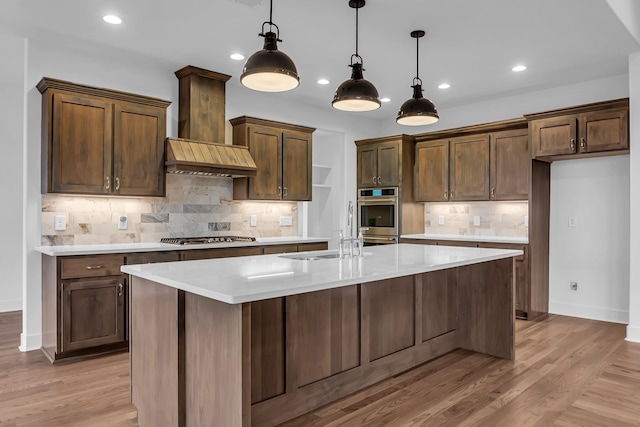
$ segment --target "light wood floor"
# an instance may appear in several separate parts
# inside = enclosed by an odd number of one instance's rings
[[[553,315],[540,322],[517,321],[517,341],[516,362],[511,362],[465,351],[456,351],[287,423],[286,426],[518,426],[602,426],[611,427],[640,426],[640,344],[624,342],[625,326]],[[129,402],[128,356],[124,353],[84,361],[53,366],[37,351],[22,354],[18,351],[21,315],[17,312],[0,314],[0,426],[133,426],[137,423],[135,409]]]

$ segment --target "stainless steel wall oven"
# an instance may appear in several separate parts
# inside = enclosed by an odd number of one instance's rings
[[[363,232],[364,241],[365,245],[387,244],[398,243],[399,234],[399,227],[398,223],[399,219],[398,192],[398,187],[383,187],[381,188],[363,188],[358,190],[358,198],[357,202],[358,210],[358,226],[366,229]]]

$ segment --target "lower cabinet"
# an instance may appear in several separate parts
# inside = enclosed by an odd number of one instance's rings
[[[127,276],[120,273],[119,268],[125,262],[122,254],[87,256],[59,257],[43,256],[43,287],[42,291],[43,319],[43,352],[53,362],[63,359],[123,350],[128,347],[128,339],[126,319],[127,295]]]

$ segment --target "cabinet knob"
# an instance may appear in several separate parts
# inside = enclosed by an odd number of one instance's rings
[[[570,148],[573,150],[575,150],[575,140],[576,139],[572,138],[570,140]]]
[[[373,184],[375,185],[377,180],[375,176],[373,176]]]
[[[444,193],[444,198],[447,199],[448,197],[448,193],[446,190]]]
[[[278,186],[278,195],[281,196],[282,196],[282,187],[280,186]]]
[[[110,177],[106,176],[108,177],[105,177],[105,187],[108,191],[110,188]]]
[[[379,175],[377,178],[377,184],[380,184],[381,182],[381,178]]]
[[[118,295],[119,297],[123,296],[123,285],[124,284],[120,283],[118,285],[119,292],[118,290]]]
[[[584,137],[581,137],[580,142],[580,146],[581,148],[585,148],[586,146],[586,142]]]
[[[495,187],[492,187],[491,190],[491,197],[495,197]]]
[[[288,194],[288,192],[287,187],[283,187],[283,196],[285,196],[285,198]]]
[[[450,194],[450,199],[453,199],[454,197],[454,191],[451,191]]]
[[[120,181],[119,177],[116,177],[115,180],[115,189],[116,191],[120,189]]]

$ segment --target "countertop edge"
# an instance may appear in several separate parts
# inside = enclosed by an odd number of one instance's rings
[[[467,242],[499,243],[512,244],[529,244],[528,238],[501,236],[487,236],[465,235],[454,235],[422,234],[411,234],[407,235],[401,235],[400,238],[403,239],[428,240],[462,241]]]

